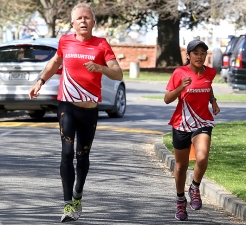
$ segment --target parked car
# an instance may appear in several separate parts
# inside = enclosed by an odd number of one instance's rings
[[[222,64],[220,73],[221,75],[221,79],[226,82],[228,81],[228,79],[230,67],[231,56],[234,49],[239,39],[239,37],[234,36],[230,36],[230,41],[229,41],[224,53],[222,55]]]
[[[228,83],[233,89],[246,90],[246,35],[240,35],[239,39],[232,52],[230,61],[229,76]]]
[[[35,39],[29,38],[27,39],[23,39],[11,41],[0,45],[0,114],[7,111],[24,110],[32,117],[37,118],[42,118],[46,112],[56,112],[58,103],[57,97],[60,77],[62,69],[61,68],[47,81],[40,91],[40,95],[37,100],[29,100],[28,93],[31,87],[36,83],[47,63],[55,54],[58,46],[58,38],[41,38]],[[124,80],[120,81],[111,80],[103,74],[102,79],[102,102],[99,103],[99,111],[105,111],[109,117],[123,117],[126,109],[126,88]]]

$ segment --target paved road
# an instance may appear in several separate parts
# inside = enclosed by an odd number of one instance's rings
[[[139,97],[144,94],[163,94],[163,84],[151,84],[137,85],[130,81],[128,85],[128,106],[126,116],[121,119],[110,119],[102,114],[99,120],[99,126],[128,127],[124,130],[119,129],[112,130],[98,129],[91,153],[91,167],[86,184],[84,194],[84,205],[82,218],[73,224],[114,225],[122,224],[133,225],[140,225],[183,224],[174,220],[175,204],[175,193],[174,178],[168,169],[163,166],[156,157],[152,148],[153,139],[161,138],[161,134],[144,133],[136,128],[141,128],[164,132],[169,131],[168,121],[174,106],[165,106],[162,100],[150,102]],[[63,204],[62,199],[61,181],[59,175],[60,149],[60,141],[58,128],[34,127],[0,127],[0,136],[2,144],[0,151],[0,191],[1,195],[0,214],[0,224],[4,225],[59,224]],[[201,211],[192,211],[188,208],[189,220],[185,224],[205,224],[214,225],[223,224],[228,225],[245,224],[228,215],[224,210],[213,205],[213,200],[203,197],[204,205]],[[234,107],[227,103],[221,108],[227,112],[218,117],[220,121],[225,121],[238,119],[245,115],[245,106],[237,106],[236,114]],[[218,90],[226,91],[220,86]],[[50,125],[48,118],[45,124]],[[23,121],[20,117],[17,121]]]
[[[98,130],[96,135],[91,154],[91,167],[85,187],[83,214],[82,218],[73,224],[94,225],[141,225],[182,224],[174,219],[175,205],[175,191],[174,180],[170,172],[156,158],[152,146],[152,141],[158,135],[146,135],[139,133],[129,133]],[[2,225],[13,225],[17,224],[26,225],[39,224],[37,225],[59,224],[63,204],[62,199],[61,181],[59,176],[60,144],[58,129],[39,127],[0,127],[0,135],[2,142],[0,153],[0,191],[1,195],[0,218]],[[192,211],[188,208],[189,220],[184,224],[230,225],[239,224],[222,210],[212,205],[210,200],[204,198],[204,205],[202,211]]]

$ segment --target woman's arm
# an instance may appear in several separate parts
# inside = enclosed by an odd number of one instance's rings
[[[213,114],[216,115],[220,112],[220,109],[217,103],[217,99],[215,97],[213,92],[213,88],[211,86],[210,95],[210,102],[212,106]]]
[[[171,91],[167,91],[164,96],[164,101],[167,105],[168,104],[176,100],[181,93],[187,86],[191,84],[192,81],[190,77],[187,77],[183,79],[181,84],[175,89]]]

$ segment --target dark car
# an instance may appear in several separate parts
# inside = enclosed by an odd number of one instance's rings
[[[230,63],[229,76],[228,83],[233,89],[246,90],[246,35],[241,35],[231,55]]]
[[[234,49],[237,43],[240,38],[241,37],[234,36],[230,36],[230,41],[229,41],[224,53],[222,55],[222,64],[220,73],[221,75],[221,79],[226,82],[228,81],[228,79],[230,67],[231,56]]]

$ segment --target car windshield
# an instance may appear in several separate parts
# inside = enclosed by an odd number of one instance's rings
[[[54,55],[56,53],[56,49],[51,47],[46,46],[26,45],[11,45],[13,46],[8,46],[0,47],[0,63],[3,62],[27,62],[25,61],[32,62],[42,62],[50,60]]]

